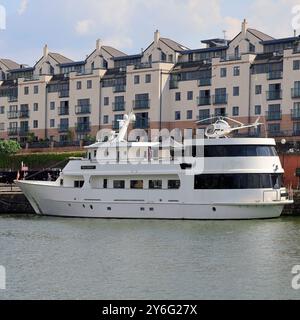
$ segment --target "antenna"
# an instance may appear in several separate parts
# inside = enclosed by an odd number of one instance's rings
[[[226,40],[226,35],[227,31],[225,30],[222,31],[224,35],[224,40]]]

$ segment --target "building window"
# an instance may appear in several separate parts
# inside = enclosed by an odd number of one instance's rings
[[[163,52],[161,52],[161,61],[166,61],[167,57],[165,53]]]
[[[108,115],[104,115],[103,119],[103,123],[106,124],[110,123],[109,122],[109,116]]]
[[[149,180],[149,189],[162,189],[162,180]]]
[[[233,76],[240,76],[240,67],[239,66],[235,66],[233,69]]]
[[[188,91],[187,94],[187,100],[193,100],[193,91]]]
[[[24,95],[28,95],[29,93],[29,87],[24,87]]]
[[[36,85],[34,87],[34,94],[38,94],[39,92],[39,87],[40,86]]]
[[[114,180],[113,183],[113,188],[116,189],[125,189],[125,181],[123,180]]]
[[[225,68],[221,68],[220,71],[220,76],[221,78],[225,78],[227,75],[227,69]]]
[[[50,102],[50,110],[55,110],[55,102],[51,101],[53,102]]]
[[[109,104],[109,97],[104,97],[104,106],[108,106]]]
[[[82,86],[82,85],[81,81],[77,81],[76,85],[77,89],[77,90],[81,90]]]
[[[262,92],[262,86],[260,85],[256,85],[255,88],[255,93],[256,95],[260,95]]]
[[[181,93],[180,92],[176,92],[175,95],[175,101],[180,101],[181,99]]]
[[[181,118],[181,112],[180,111],[176,111],[175,114],[175,120],[180,120]]]
[[[193,111],[192,110],[188,110],[187,113],[187,118],[188,120],[193,119]]]
[[[134,78],[134,84],[139,84],[140,82],[140,76],[139,75],[135,75]]]
[[[87,89],[91,89],[92,87],[92,80],[87,80]]]
[[[4,114],[5,112],[5,108],[6,107],[2,106],[0,108],[0,114]]]
[[[33,108],[33,109],[35,112],[38,111],[38,103],[34,103]]]
[[[233,96],[239,96],[239,87],[233,87]]]
[[[255,115],[261,115],[261,105],[256,105],[255,108]]]
[[[151,83],[151,74],[146,74],[145,77],[145,83]]]
[[[168,56],[168,62],[173,62],[173,56],[174,55],[170,54]]]
[[[143,180],[134,180],[130,181],[130,188],[133,189],[143,189]]]
[[[249,52],[251,53],[255,53],[256,49],[255,45],[254,45],[251,43],[249,43]]]
[[[38,128],[38,120],[34,120],[33,123],[33,128],[36,128],[34,129]]]
[[[276,134],[280,133],[280,123],[277,123],[273,124],[269,124],[268,127],[268,132],[271,134]]]
[[[234,106],[232,110],[232,115],[235,116],[239,116],[239,107],[238,106]]]
[[[300,70],[300,60],[294,60],[293,63],[293,70]]]
[[[169,180],[168,183],[168,189],[179,189],[180,187],[180,180]]]
[[[55,127],[55,119],[50,119],[50,127],[53,128]]]
[[[0,123],[0,131],[4,131],[5,129],[5,123]]]

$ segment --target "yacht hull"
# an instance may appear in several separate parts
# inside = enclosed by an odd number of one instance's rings
[[[28,199],[37,214],[49,216],[83,218],[125,219],[166,219],[189,220],[224,220],[261,219],[276,218],[280,217],[285,204],[293,203],[290,201],[279,201],[256,203],[247,202],[221,203],[217,201],[210,203],[157,202],[135,201],[106,201],[98,199],[79,199],[71,190],[67,190],[58,186],[50,186],[36,184],[32,182],[18,181],[17,184],[22,190]]]

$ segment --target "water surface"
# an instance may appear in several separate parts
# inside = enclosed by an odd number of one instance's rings
[[[273,220],[249,221],[224,221],[214,222],[192,221],[149,221],[127,220],[95,220],[48,218],[32,216],[6,217],[1,216],[0,221],[0,265],[5,266],[7,275],[7,290],[0,290],[0,299],[300,299],[300,291],[293,290],[291,286],[292,277],[291,270],[294,265],[300,265],[300,218],[285,218]]]

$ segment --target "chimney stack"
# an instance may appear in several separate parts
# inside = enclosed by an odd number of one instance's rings
[[[46,43],[43,49],[43,56],[46,57],[48,56],[49,52],[49,50],[47,45]]]
[[[102,43],[101,45],[101,41],[102,40],[98,39],[96,41],[96,50],[100,50],[99,51],[101,50]]]
[[[242,25],[242,34],[245,38],[246,37],[247,31],[247,26],[248,24],[246,19],[244,19]]]
[[[159,30],[156,30],[155,34],[154,32],[154,42],[157,46],[158,45],[160,37],[160,35]]]

